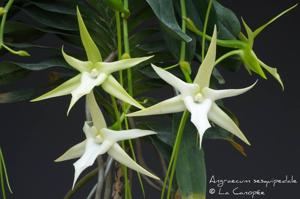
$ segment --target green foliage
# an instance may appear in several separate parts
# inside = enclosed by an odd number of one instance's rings
[[[8,175],[3,154],[1,147],[0,148],[0,182],[2,195],[3,199],[6,199],[6,189],[8,189],[12,194],[12,189],[11,189]]]

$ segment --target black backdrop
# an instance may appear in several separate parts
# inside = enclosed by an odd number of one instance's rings
[[[260,35],[256,40],[255,47],[257,54],[270,65],[278,67],[286,86],[286,90],[282,93],[278,84],[271,77],[269,81],[260,80],[255,89],[250,93],[225,101],[226,105],[234,111],[240,120],[242,128],[251,142],[253,147],[246,147],[247,159],[232,149],[229,144],[221,141],[204,141],[208,174],[208,181],[212,176],[222,179],[249,179],[260,178],[264,179],[277,178],[281,179],[288,175],[293,175],[295,179],[300,180],[300,163],[298,154],[300,151],[298,123],[300,107],[298,103],[299,81],[300,66],[298,62],[300,41],[299,37],[300,33],[299,25],[300,13],[298,8],[278,21]],[[36,103],[0,104],[0,110],[1,132],[0,143],[5,153],[14,193],[10,198],[37,199],[35,198],[51,199],[62,198],[66,191],[71,187],[73,176],[72,162],[56,164],[52,161],[73,144],[81,140],[83,135],[80,130],[82,126],[82,118],[84,117],[82,100],[74,109],[67,119],[66,110],[69,98],[65,97]],[[266,20],[288,7],[296,3],[294,0],[282,1],[267,0],[263,1],[257,0],[247,1],[223,0],[222,3],[235,11],[238,16],[243,16],[251,27],[257,27]],[[243,190],[265,190],[267,195],[263,197],[254,197],[268,199],[298,199],[300,194],[298,192],[299,184],[277,186],[273,188],[266,189],[262,186],[251,184],[237,185]],[[243,69],[237,74],[223,71],[229,85],[236,88],[247,85],[256,80],[255,76],[249,77]],[[147,189],[146,194],[149,199],[159,198],[159,193],[151,189]],[[223,198],[249,198],[251,197],[224,196],[212,195],[208,193],[207,199]],[[134,188],[136,198],[142,198],[139,189]],[[227,185],[222,191],[232,191],[232,186]],[[216,187],[212,182],[208,186],[208,190]],[[82,193],[75,198],[85,198]]]

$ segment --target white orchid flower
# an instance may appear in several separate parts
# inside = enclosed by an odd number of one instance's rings
[[[79,74],[64,83],[53,90],[31,101],[38,101],[50,98],[71,94],[72,96],[71,102],[68,111],[68,113],[75,103],[83,96],[88,94],[92,91],[95,86],[101,85],[104,90],[110,94],[121,100],[138,108],[142,109],[144,107],[131,97],[125,90],[111,74],[111,73],[122,70],[130,68],[134,66],[151,58],[152,56],[136,58],[126,59],[118,61],[112,62],[103,62],[100,52],[96,45],[92,39],[85,25],[80,13],[79,9],[77,7],[77,16],[78,20],[81,39],[82,42],[87,55],[88,61],[82,61],[75,58],[66,54],[62,47],[62,53],[64,58],[69,65],[80,72]]]
[[[59,162],[81,157],[80,159],[74,163],[75,173],[73,187],[81,173],[88,167],[93,165],[97,157],[106,153],[116,160],[129,168],[133,169],[140,173],[159,180],[159,178],[146,170],[136,163],[120,146],[117,142],[136,138],[156,134],[154,131],[136,129],[116,131],[108,129],[104,118],[99,107],[98,106],[93,94],[93,92],[87,95],[87,101],[89,109],[91,113],[92,118],[92,122],[85,122],[83,129],[86,139],[82,142],[72,147],[60,157],[54,161]]]
[[[215,29],[206,57],[201,65],[193,83],[187,83],[183,81],[167,71],[152,65],[152,66],[155,71],[161,78],[181,93],[179,95],[161,102],[157,104],[142,110],[128,114],[131,117],[173,113],[185,111],[187,109],[191,114],[191,121],[196,127],[200,136],[200,148],[201,146],[203,136],[206,130],[211,127],[209,120],[230,132],[242,140],[250,146],[250,143],[236,124],[215,102],[216,100],[239,95],[246,92],[252,88],[255,84],[243,89],[215,90],[209,88],[211,75],[215,64],[216,52],[216,29]]]

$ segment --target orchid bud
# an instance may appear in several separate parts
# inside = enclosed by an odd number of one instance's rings
[[[0,16],[2,16],[5,12],[6,14],[6,9],[4,7],[0,7]]]
[[[23,57],[30,56],[30,55],[27,51],[21,50],[17,51],[13,54],[15,54]]]
[[[186,61],[180,61],[179,65],[180,65],[181,70],[185,73],[191,74],[191,68],[190,64]]]
[[[199,34],[201,32],[196,26],[194,22],[189,18],[184,18],[184,21],[185,19],[187,29],[188,29],[196,34]]]
[[[130,59],[131,58],[129,54],[128,53],[124,53],[121,57],[122,60],[126,59]]]
[[[104,0],[104,1],[107,5],[113,9],[122,13],[122,17],[127,18],[130,16],[130,11],[126,8],[124,6],[122,0]]]

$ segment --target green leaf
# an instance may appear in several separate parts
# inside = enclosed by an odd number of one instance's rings
[[[32,26],[21,22],[13,21],[10,21],[12,20],[6,22],[4,32],[5,36],[5,40],[6,40],[9,42],[17,43],[20,42],[30,42],[35,40],[41,37],[41,36],[45,34],[41,31]]]
[[[152,9],[154,13],[160,21],[165,29],[167,30],[170,35],[179,40],[182,40],[186,42],[190,42],[192,40],[189,36],[182,32],[181,28],[178,24],[176,19],[172,0],[146,0]]]
[[[13,63],[5,62],[0,62],[0,85],[5,84],[11,83],[23,78],[28,74],[28,71],[19,67],[19,66]]]
[[[36,7],[30,6],[31,7],[26,7],[26,9],[22,8],[18,8],[20,9],[27,15],[33,19],[41,24],[49,27],[54,28],[61,30],[70,31],[76,31],[77,29],[75,18],[75,17],[68,15],[60,14],[56,13],[48,12]]]
[[[37,7],[46,11],[47,11],[60,14],[73,15],[75,16],[76,15],[75,4],[71,5],[71,6],[64,3],[58,2],[60,3],[44,3],[32,1],[30,1],[29,4],[35,5]]]
[[[72,69],[62,58],[54,57],[55,58],[50,58],[46,60],[39,62],[34,63],[30,63],[12,62],[12,63],[22,68],[30,70],[35,71],[43,70],[55,67],[61,68]]]
[[[233,39],[238,38],[239,34],[241,31],[241,26],[239,21],[236,15],[229,9],[225,7],[216,1],[213,1],[213,5],[217,16],[217,24],[219,35],[218,33],[218,38],[221,39]]]
[[[197,136],[196,132],[186,129],[183,135],[182,143],[181,143],[179,152],[176,170],[176,176],[178,185],[183,199],[206,199],[206,173],[205,158],[203,149],[200,150],[197,141]]]
[[[0,103],[13,103],[17,102],[26,101],[30,99],[31,99],[34,94],[34,89],[30,89],[24,90],[24,89],[22,90],[14,91],[2,93],[0,93]]]

